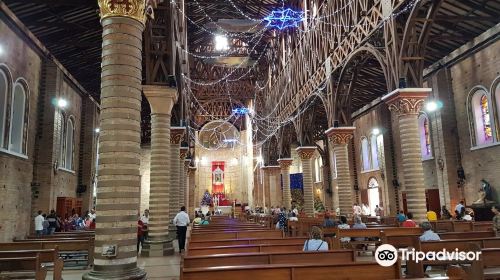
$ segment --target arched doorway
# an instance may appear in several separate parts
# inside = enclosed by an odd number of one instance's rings
[[[378,181],[374,178],[373,177],[369,179],[368,184],[368,202],[370,209],[371,216],[375,216],[375,207],[380,204],[380,200],[379,185]]]

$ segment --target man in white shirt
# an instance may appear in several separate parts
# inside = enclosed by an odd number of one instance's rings
[[[42,216],[42,212],[40,209],[38,212],[38,216],[35,217],[34,221],[35,225],[35,229],[36,235],[37,237],[41,237],[43,233],[43,227],[44,217]]]
[[[95,220],[96,216],[96,214],[95,209],[91,209],[89,214],[87,215],[89,216],[91,220]]]
[[[179,246],[179,252],[181,252],[185,247],[186,236],[187,226],[189,225],[190,221],[188,214],[185,212],[186,210],[185,206],[182,206],[180,211],[175,217],[173,221],[174,224],[177,228],[177,234]]]
[[[145,209],[143,214],[140,219],[142,221],[143,225],[143,230],[144,238],[147,239],[148,239],[148,230],[149,214],[149,210],[147,209]]]

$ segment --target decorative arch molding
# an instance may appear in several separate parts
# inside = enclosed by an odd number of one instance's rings
[[[469,124],[469,129],[472,147],[479,147],[491,144],[496,141],[495,136],[496,131],[495,126],[495,118],[492,118],[493,114],[493,105],[491,93],[487,88],[481,85],[477,85],[470,90],[467,97],[467,109]]]

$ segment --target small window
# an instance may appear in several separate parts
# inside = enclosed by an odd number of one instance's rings
[[[420,140],[421,148],[421,155],[423,160],[428,159],[432,157],[432,152],[430,135],[430,131],[429,120],[426,114],[421,114],[418,119],[419,125]]]
[[[9,86],[9,82],[7,74],[0,67],[0,148],[4,148],[4,142],[6,142],[5,138],[7,135],[6,131],[5,133],[6,128],[7,110],[7,105]]]
[[[21,83],[17,83],[14,88],[13,96],[12,101],[11,126],[10,133],[10,141],[9,150],[10,150],[16,153],[23,154],[25,153],[23,145],[24,144],[25,124],[25,113],[26,97],[26,93],[25,89]]]
[[[337,161],[336,154],[337,153],[333,152],[333,169],[334,173],[333,175],[333,179],[336,179],[337,177]]]
[[[67,124],[66,128],[65,149],[66,147],[65,154],[65,159],[64,164],[65,162],[64,168],[68,170],[73,170],[73,164],[74,144],[74,123],[72,118],[69,118]]]
[[[370,170],[371,165],[370,162],[370,158],[369,143],[367,138],[365,137],[364,136],[361,140],[361,159],[363,170],[364,171]]]
[[[498,82],[495,89],[494,88],[495,92],[496,105],[496,109],[498,120],[498,124],[500,124],[500,82]]]
[[[491,111],[489,99],[486,91],[481,89],[475,92],[472,96],[470,104],[473,118],[472,119],[472,123],[475,139],[476,140],[472,142],[477,146],[493,143],[493,136],[491,118]]]

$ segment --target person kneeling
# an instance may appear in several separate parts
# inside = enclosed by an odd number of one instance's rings
[[[328,249],[328,243],[324,241],[323,240],[323,234],[320,228],[315,226],[313,226],[310,233],[310,239],[305,242],[303,249],[303,251],[327,251]]]

